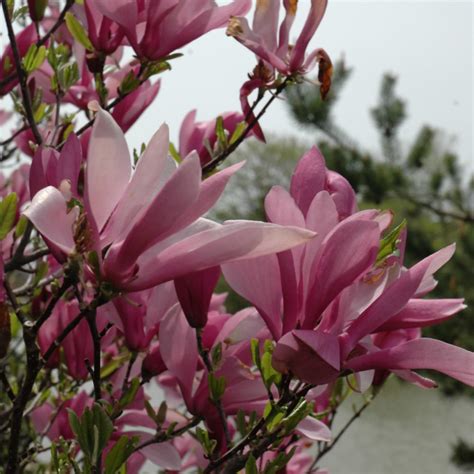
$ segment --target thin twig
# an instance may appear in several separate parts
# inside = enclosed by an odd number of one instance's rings
[[[199,327],[196,331],[196,337],[197,341],[198,351],[205,365],[208,372],[209,376],[213,376],[214,372],[214,369],[210,360],[209,355],[209,351],[203,347],[201,330]],[[212,401],[216,408],[218,412],[222,425],[227,446],[230,446],[231,440],[230,434],[228,429],[227,418],[220,399],[215,400],[213,399]]]
[[[248,124],[244,131],[237,140],[211,161],[203,167],[203,174],[206,175],[212,171],[222,162],[237,149],[249,134],[260,119],[266,112],[269,107],[273,102],[287,86],[290,80],[289,78],[286,78],[276,89],[271,97],[256,116]]]
[[[89,311],[86,317],[88,323],[91,336],[93,344],[94,360],[94,364],[92,376],[94,388],[94,397],[97,402],[101,399],[101,342],[98,331],[96,321],[96,312],[94,309],[93,311]]]
[[[51,36],[60,28],[64,21],[65,16],[68,11],[74,4],[75,0],[67,0],[65,6],[58,17],[55,23],[47,33],[35,43],[38,48],[46,44]],[[9,75],[1,80],[0,81],[0,89],[7,85],[16,79],[17,74],[16,70]]]
[[[35,119],[30,95],[27,82],[27,74],[23,67],[22,60],[19,52],[13,27],[9,14],[7,0],[2,0],[2,6],[6,24],[11,47],[17,73],[20,85],[26,117],[35,139],[38,145],[42,143],[42,137],[37,127]]]

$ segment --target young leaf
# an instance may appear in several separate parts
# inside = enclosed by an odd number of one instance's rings
[[[72,13],[67,12],[65,18],[66,24],[69,31],[76,41],[77,41],[89,51],[93,51],[94,49],[92,44],[84,28],[80,22],[76,19]]]
[[[258,470],[256,460],[252,453],[250,453],[246,463],[245,466],[245,474],[258,474]]]
[[[18,202],[16,193],[9,193],[0,203],[0,240],[4,239],[12,228],[16,217],[17,209],[17,202]]]

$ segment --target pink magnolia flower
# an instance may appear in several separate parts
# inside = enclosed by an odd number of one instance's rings
[[[454,246],[448,247],[426,258],[409,269],[403,268],[404,233],[398,246],[399,256],[393,254],[378,261],[379,244],[382,234],[391,223],[391,216],[374,210],[355,212],[355,194],[343,177],[325,170],[323,156],[314,148],[301,159],[292,178],[290,193],[279,187],[272,188],[265,201],[267,216],[272,222],[304,226],[318,233],[317,237],[305,245],[274,255],[223,265],[224,275],[233,288],[254,304],[278,343],[273,354],[273,366],[281,372],[290,371],[302,380],[318,385],[329,383],[346,371],[360,372],[375,369],[392,370],[407,379],[423,384],[420,377],[410,370],[424,368],[438,370],[470,385],[474,385],[474,354],[442,342],[418,337],[407,341],[396,338],[397,345],[388,347],[381,343],[378,333],[418,328],[442,321],[463,309],[463,300],[427,300],[419,299],[436,286],[432,275],[453,255]]]
[[[187,114],[182,123],[179,138],[179,152],[182,158],[183,158],[193,151],[197,152],[200,158],[202,166],[212,159],[210,151],[214,151],[218,138],[216,132],[216,127],[217,119],[205,122],[195,122],[196,110],[193,110]],[[233,135],[238,125],[246,119],[241,113],[235,112],[227,112],[222,114],[223,124],[223,129],[227,132],[229,139]]]
[[[327,0],[311,0],[311,6],[304,26],[295,44],[290,44],[290,32],[297,10],[297,0],[284,0],[285,16],[278,30],[280,6],[281,0],[258,1],[251,29],[246,18],[231,18],[226,34],[232,36],[256,54],[259,59],[264,61],[266,67],[271,71],[276,70],[287,77],[296,73],[304,74],[313,68],[318,60],[323,57],[327,59],[327,55],[322,49],[316,49],[306,56],[306,50],[320,23],[326,10]]]
[[[90,138],[84,184],[84,208],[68,211],[66,199],[58,189],[48,186],[37,193],[25,213],[55,252],[62,252],[66,255],[95,251],[101,260],[101,275],[117,288],[135,291],[153,287],[160,283],[231,261],[281,251],[304,242],[313,237],[313,232],[293,227],[247,221],[231,221],[221,225],[199,217],[212,207],[223,191],[228,180],[241,164],[230,167],[201,182],[200,158],[195,154],[186,158],[178,168],[168,154],[169,141],[167,125],[162,126],[153,137],[133,173],[127,145],[122,131],[107,112],[99,110]]]
[[[165,2],[138,2],[134,0],[120,0],[119,2],[110,0],[99,0],[95,2],[98,10],[106,17],[110,18],[125,30],[128,40],[138,57],[153,60],[161,59],[188,44],[211,30],[225,26],[232,15],[244,15],[249,9],[251,5],[250,0],[235,0],[226,6],[217,6],[213,0],[173,0]]]

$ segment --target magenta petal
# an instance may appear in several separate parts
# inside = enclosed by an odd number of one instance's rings
[[[327,238],[323,243],[320,251],[313,265],[312,272],[313,277],[309,287],[309,292],[305,308],[306,316],[302,327],[309,329],[313,327],[324,310],[335,297],[345,288],[354,282],[372,266],[378,253],[379,239],[380,234],[378,225],[373,221],[342,221]]]
[[[331,441],[332,436],[331,431],[324,423],[316,419],[308,417],[298,424],[296,431],[308,438],[315,441],[323,441],[327,442]]]
[[[410,369],[432,369],[454,378],[470,386],[474,386],[474,353],[438,340],[425,338],[411,340],[397,346],[353,358],[345,364],[346,368],[357,371],[372,369],[401,370]]]
[[[86,170],[85,189],[85,198],[100,232],[125,191],[131,175],[131,163],[127,145],[123,133],[109,113],[100,109],[97,114],[90,138]]]
[[[390,331],[398,329],[420,327],[430,326],[447,320],[460,311],[466,308],[463,299],[411,299],[403,309],[377,329],[377,332],[384,331]]]
[[[299,161],[297,166],[293,174],[291,181],[290,193],[294,200],[305,216],[315,195],[324,189],[326,178],[326,168],[324,159],[318,148],[312,147],[309,151],[305,153]]]
[[[355,346],[361,338],[375,331],[403,309],[410,299],[412,298],[422,282],[431,277],[432,273],[441,267],[452,255],[453,247],[449,246],[429,256],[401,274],[399,278],[386,288],[379,298],[372,303],[352,324],[348,329],[347,333],[344,337],[344,354],[347,355]]]
[[[65,199],[60,191],[52,186],[48,186],[37,193],[33,199],[32,203],[23,213],[33,224],[40,233],[56,248],[67,254],[71,254],[74,250],[75,246],[73,235],[73,227],[79,211],[76,207],[68,213]]]

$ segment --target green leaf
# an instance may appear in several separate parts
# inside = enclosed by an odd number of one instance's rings
[[[80,22],[76,19],[72,13],[67,12],[65,18],[66,24],[69,31],[76,41],[77,41],[82,45],[89,51],[94,51],[93,45],[88,37],[86,32],[84,28]]]
[[[387,257],[393,254],[397,251],[397,245],[399,241],[400,234],[406,226],[406,220],[404,220],[381,240],[378,255],[377,254],[376,264],[380,264]]]
[[[162,425],[166,419],[167,409],[167,405],[166,401],[164,401],[161,403],[156,415],[156,421],[158,425]]]
[[[303,420],[312,412],[315,404],[304,399],[302,399],[293,411],[293,412],[283,419],[282,421],[285,426],[286,433],[289,433],[293,431],[299,423]]]
[[[257,463],[255,458],[251,452],[248,457],[247,461],[245,465],[245,474],[258,474],[258,472]]]
[[[23,66],[27,74],[29,74],[39,68],[45,60],[47,53],[46,47],[43,45],[38,48],[34,43],[29,48],[26,54],[23,58],[22,63],[23,61]]]
[[[209,374],[208,379],[210,396],[212,400],[216,402],[216,401],[220,400],[223,395],[225,391],[226,385],[226,381],[224,376],[217,377],[213,374]]]
[[[106,458],[105,463],[105,474],[116,474],[127,460],[133,452],[135,447],[137,443],[138,438],[136,437],[130,438],[126,435],[122,435],[109,452]]]
[[[220,342],[214,346],[211,352],[211,359],[213,367],[217,367],[220,363],[222,359],[222,343]]]
[[[28,222],[28,218],[27,220],[26,216],[22,215],[17,223],[15,230],[15,237],[17,238],[21,237],[24,233],[26,229]]]
[[[126,391],[122,396],[120,399],[119,403],[119,407],[123,409],[124,408],[134,401],[136,395],[140,387],[140,381],[138,377],[137,377],[133,379],[132,380],[130,384],[130,385]]]
[[[260,349],[259,344],[259,340],[255,338],[251,338],[251,350],[252,360],[256,367],[260,370],[261,370]]]
[[[122,95],[126,95],[132,92],[138,88],[140,84],[139,80],[135,75],[133,71],[130,71],[123,79],[119,87],[119,94]]]
[[[233,144],[241,137],[247,126],[247,123],[244,121],[238,124],[229,140],[229,145]]]
[[[224,149],[227,145],[227,137],[224,126],[223,117],[219,116],[216,121],[215,131],[217,136],[219,146]]]
[[[178,164],[182,162],[182,158],[172,142],[170,142],[169,146],[169,150],[170,154],[172,157]]]
[[[4,239],[12,228],[16,217],[17,209],[17,202],[18,202],[16,193],[9,193],[0,203],[0,240]]]

